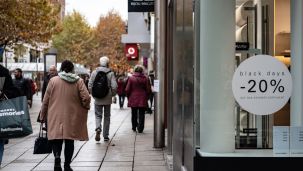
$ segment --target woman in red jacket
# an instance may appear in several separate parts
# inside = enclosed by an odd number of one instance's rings
[[[134,74],[128,78],[128,79],[125,91],[128,98],[128,107],[131,107],[132,116],[131,121],[132,119],[132,130],[134,131],[138,130],[139,133],[142,133],[144,129],[145,113],[145,111],[148,106],[148,98],[151,92],[151,87],[150,83],[148,79],[143,73],[143,66],[139,65],[136,65],[134,69]],[[139,123],[138,120],[138,114],[139,116]]]
[[[120,109],[122,109],[124,104],[125,98],[125,84],[126,84],[124,75],[121,75],[117,80],[117,93],[119,97],[119,103]]]

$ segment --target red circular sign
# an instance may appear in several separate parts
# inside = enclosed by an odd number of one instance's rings
[[[128,54],[132,55],[135,54],[136,50],[132,47],[129,47],[128,50]]]

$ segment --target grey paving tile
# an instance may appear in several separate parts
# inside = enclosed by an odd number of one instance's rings
[[[3,168],[12,167],[10,166],[17,167],[33,167],[37,165],[39,163],[29,163],[31,162],[26,163],[20,162],[22,163],[16,162],[12,163],[10,163],[10,165]],[[6,166],[4,165],[6,164],[2,165],[2,166]],[[2,171],[3,167],[1,170]]]
[[[98,171],[99,167],[93,167],[87,166],[79,167],[75,166],[74,168],[72,165],[72,169],[75,171]],[[48,166],[38,167],[33,170],[34,171],[53,171],[53,164],[52,166]],[[62,167],[63,169],[63,164]]]
[[[139,160],[135,160],[134,165],[135,167],[140,166],[166,166],[166,164],[164,160],[154,161]]]
[[[22,171],[31,171],[32,167],[28,166],[24,166],[14,165],[12,164],[7,167],[1,168],[0,170],[3,171],[19,171],[21,167],[22,169]]]
[[[99,167],[73,167],[71,168],[75,171],[98,171]]]
[[[115,162],[103,162],[102,167],[119,167],[132,166],[133,163],[131,162],[119,162],[113,161]]]
[[[158,156],[135,156],[135,161],[163,161],[164,159],[163,154],[162,156],[160,155]]]
[[[114,146],[109,148],[108,151],[110,152],[111,151],[116,152],[120,151],[127,152],[134,152],[135,148],[134,146],[126,146],[120,145],[116,145]]]
[[[128,162],[126,161],[133,161],[133,156],[124,156],[120,154],[113,154],[111,155],[106,155],[104,162],[105,161],[120,161],[120,162],[124,161]]]
[[[71,164],[72,167],[99,167],[101,163],[102,162],[94,162],[90,161],[86,162],[80,161],[73,161]]]
[[[100,171],[132,171],[132,167],[130,166],[128,167],[101,167]]]
[[[135,154],[137,156],[156,156],[163,155],[163,151],[162,150],[160,151],[136,151]]]
[[[109,154],[114,153],[129,153],[133,154],[134,152],[134,148],[133,147],[131,148],[115,147],[113,148],[109,148],[107,153]]]
[[[35,171],[39,171],[37,170],[42,171],[47,171],[55,169],[54,168],[54,163],[43,163],[39,164],[35,169],[32,170]],[[63,165],[62,163],[61,165]]]
[[[154,148],[151,146],[146,145],[144,146],[137,146],[136,144],[136,149],[135,147],[136,152],[138,152],[142,151],[140,152],[144,151],[142,152],[146,151],[144,152],[149,151],[161,151],[162,153],[163,149],[160,149]]]
[[[99,162],[97,161],[101,162],[104,156],[104,153],[100,153],[88,154],[84,154],[84,153],[79,155],[72,161],[86,161]]]
[[[134,171],[168,171],[168,170],[166,166],[135,166],[134,169]]]

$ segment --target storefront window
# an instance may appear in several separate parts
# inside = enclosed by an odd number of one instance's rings
[[[291,0],[239,0],[219,1],[205,0],[200,2],[199,7],[199,26],[199,60],[200,68],[198,76],[200,92],[200,108],[199,112],[200,124],[199,132],[200,148],[199,153],[203,156],[241,156],[245,157],[256,156],[269,157],[282,155],[291,156],[293,148],[297,148],[296,155],[303,155],[302,148],[302,139],[303,129],[300,124],[291,124],[291,102],[286,95],[284,104],[272,112],[266,113],[254,112],[259,110],[249,110],[236,101],[232,89],[233,76],[237,68],[245,61],[252,58],[257,55],[270,56],[280,61],[282,70],[279,74],[280,68],[271,70],[272,66],[274,69],[274,63],[268,63],[268,76],[274,77],[268,80],[259,79],[258,75],[267,74],[266,72],[246,73],[244,74],[256,74],[256,80],[248,80],[246,86],[236,85],[249,93],[257,93],[256,91],[263,93],[280,94],[281,99],[287,91],[292,89],[292,81],[289,72],[291,68]],[[286,76],[281,77],[281,73],[287,75],[287,81],[283,80]],[[269,96],[276,99],[276,96]],[[255,108],[260,107],[256,104]]]

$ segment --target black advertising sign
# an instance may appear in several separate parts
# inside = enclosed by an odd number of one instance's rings
[[[154,7],[155,3],[154,0],[128,0],[128,12],[154,12]]]
[[[245,51],[249,50],[249,43],[247,42],[236,42],[236,50],[240,50],[238,51],[242,50]]]

